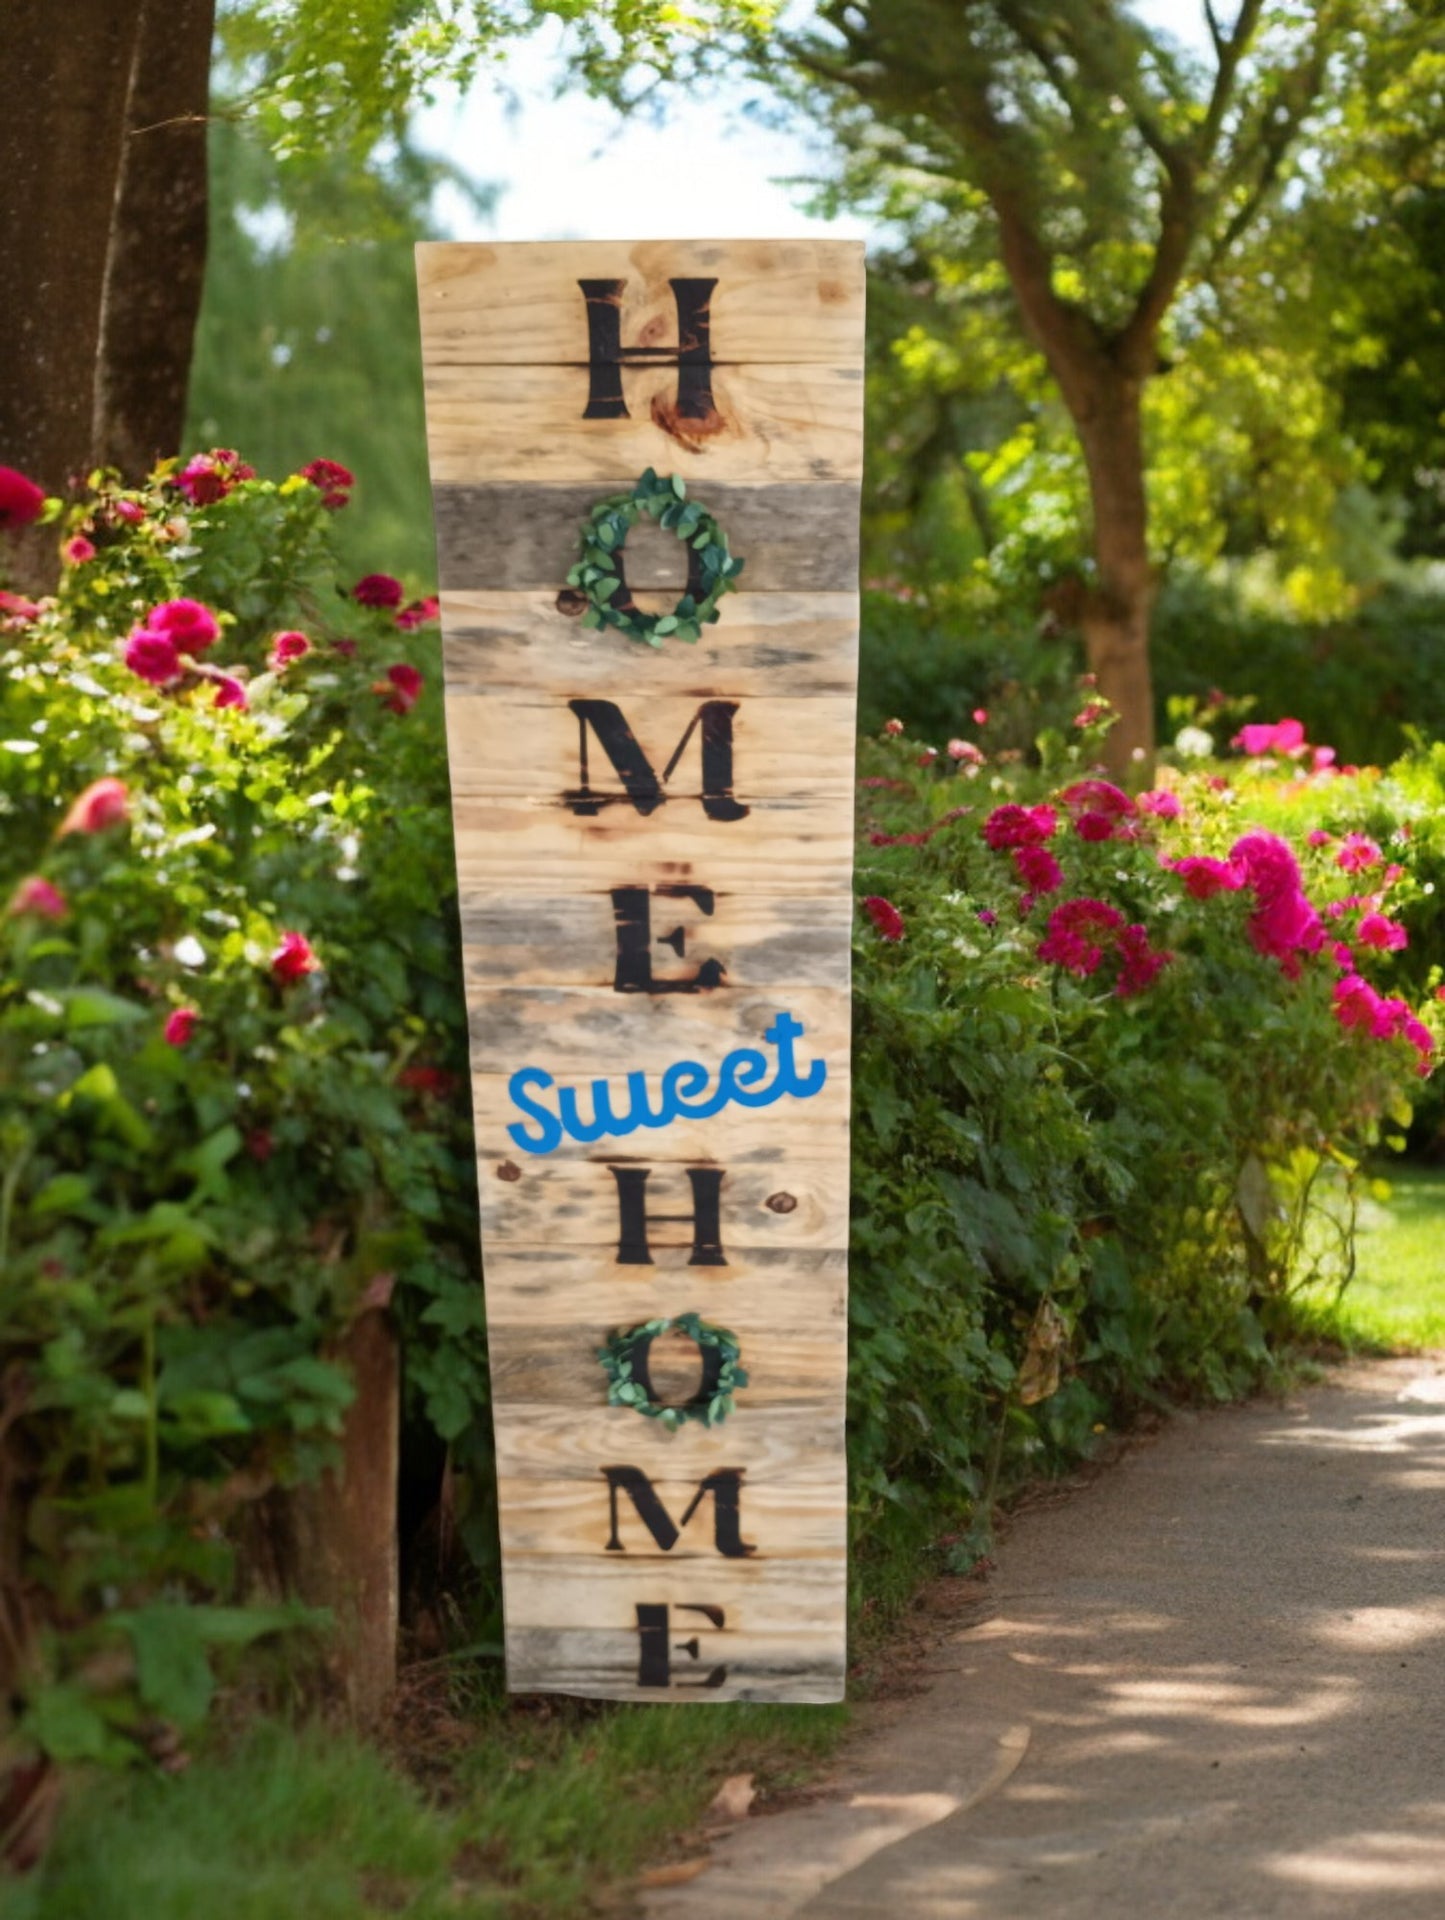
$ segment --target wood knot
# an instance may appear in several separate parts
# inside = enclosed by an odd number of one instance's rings
[[[786,1192],[778,1192],[769,1197],[765,1203],[770,1210],[781,1215],[786,1215],[796,1210],[798,1203],[795,1197]]]
[[[577,617],[585,613],[588,603],[586,594],[576,589],[564,588],[556,597],[556,607],[559,612],[570,617]]]
[[[520,1180],[522,1176],[521,1168],[508,1159],[496,1168],[496,1174],[499,1179],[511,1183]]]

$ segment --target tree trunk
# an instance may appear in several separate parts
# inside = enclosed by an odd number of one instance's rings
[[[125,119],[125,136],[110,236],[94,393],[93,459],[135,480],[180,446],[193,341],[200,306],[207,245],[207,117],[215,0],[190,0],[178,7],[165,0],[145,0]]]
[[[331,1681],[352,1718],[364,1725],[378,1719],[396,1682],[399,1611],[399,1568],[396,1526],[400,1412],[399,1349],[385,1312],[374,1310],[364,1313],[340,1342],[338,1352],[353,1374],[356,1396],[345,1420],[340,1470],[286,1496],[282,1585],[308,1603],[330,1609],[336,1621],[329,1662]]]
[[[1106,738],[1105,763],[1116,778],[1151,769],[1155,745],[1149,640],[1155,581],[1148,554],[1147,518],[1141,414],[1142,382],[1119,373],[1098,382],[1087,404],[1075,414],[1090,483],[1097,578],[1086,595],[1081,620],[1089,669],[1096,676],[1098,693],[1115,707],[1120,717]]]
[[[142,0],[8,0],[0,40],[6,75],[4,110],[0,115],[0,252],[6,287],[5,351],[0,356],[0,464],[17,468],[53,493],[91,465],[94,380],[108,248]],[[59,566],[54,535],[50,529],[31,529],[9,537],[7,559],[23,587],[35,591],[52,585]]]

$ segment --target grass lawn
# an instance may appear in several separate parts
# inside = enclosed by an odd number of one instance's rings
[[[1369,1197],[1361,1204],[1356,1275],[1337,1304],[1330,1289],[1306,1298],[1311,1327],[1352,1349],[1394,1352],[1445,1347],[1445,1168],[1398,1163],[1387,1171],[1388,1197]]]
[[[844,1709],[723,1705],[599,1708],[578,1702],[550,1701],[519,1706],[494,1702],[464,1721],[441,1708],[416,1736],[430,1778],[425,1787],[371,1745],[315,1725],[298,1731],[274,1719],[256,1722],[228,1744],[218,1737],[177,1777],[92,1778],[74,1794],[45,1865],[27,1881],[0,1881],[3,1920],[378,1920],[528,1920],[585,1914],[618,1880],[632,1875],[702,1814],[725,1773],[751,1771],[764,1791],[776,1793],[806,1774],[842,1733]]]

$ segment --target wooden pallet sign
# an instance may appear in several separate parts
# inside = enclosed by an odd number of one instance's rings
[[[859,244],[790,241],[422,245],[418,258],[430,454],[437,517],[449,743],[469,1008],[511,1688],[652,1701],[826,1701],[842,1696],[845,1662],[849,978],[864,284]]]

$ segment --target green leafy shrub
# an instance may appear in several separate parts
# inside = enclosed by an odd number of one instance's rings
[[[1445,596],[1403,585],[1387,587],[1366,600],[1352,616],[1313,624],[1248,607],[1234,589],[1185,571],[1170,575],[1153,613],[1152,655],[1162,738],[1174,732],[1165,712],[1170,700],[1207,701],[1213,691],[1254,697],[1257,712],[1298,715],[1313,737],[1334,745],[1341,763],[1388,765],[1406,750],[1414,730],[1445,737]]]
[[[902,735],[865,745],[859,887],[866,897],[856,945],[852,1458],[856,1515],[864,1534],[893,1510],[966,1512],[1006,1477],[1079,1458],[1095,1429],[1166,1391],[1221,1397],[1241,1390],[1269,1364],[1270,1339],[1288,1329],[1290,1294],[1328,1259],[1348,1270],[1350,1225],[1314,1204],[1332,1174],[1346,1208],[1361,1152],[1405,1116],[1431,1034],[1407,1004],[1380,991],[1398,955],[1359,943],[1365,886],[1415,892],[1379,848],[1366,876],[1338,865],[1342,842],[1317,824],[1379,797],[1377,781],[1254,761],[1236,786],[1217,769],[1164,775],[1167,784],[1136,801],[1085,771],[1097,724],[1040,741],[1041,771],[991,761],[963,738],[939,755]]]
[[[972,581],[962,587],[917,589],[877,582],[862,597],[859,680],[859,726],[864,734],[876,732],[890,716],[905,715],[917,737],[939,743],[958,731],[976,708],[991,713],[990,750],[1028,748],[1041,728],[1065,725],[1076,710],[1077,647],[1070,639],[1042,636],[1037,615],[1001,601],[987,586]]]
[[[405,1330],[411,1402],[462,1454],[480,1445],[486,1405],[462,1004],[434,603],[404,603],[399,583],[379,576],[340,591],[328,552],[329,507],[345,496],[335,470],[272,484],[218,454],[161,469],[145,489],[123,490],[101,475],[70,518],[63,583],[53,602],[0,601],[0,1326],[6,1413],[0,1455],[5,1610],[24,1624],[23,1732],[58,1758],[126,1758],[157,1719],[192,1725],[209,1697],[208,1649],[241,1641],[282,1616],[234,1611],[233,1521],[258,1494],[314,1476],[332,1451],[351,1387],[330,1353],[355,1314],[388,1301]]]

